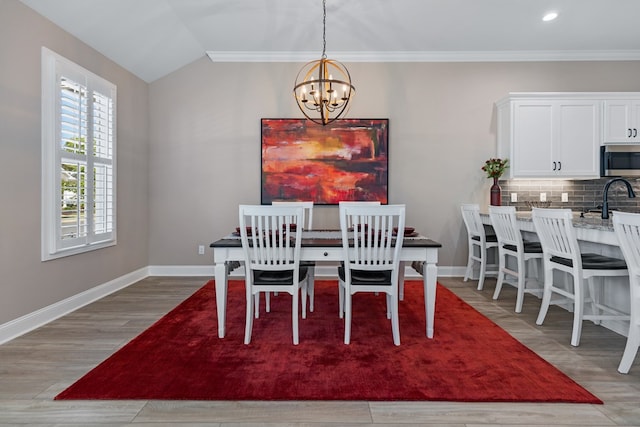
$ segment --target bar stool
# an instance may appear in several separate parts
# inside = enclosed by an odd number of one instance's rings
[[[472,277],[474,263],[478,262],[480,271],[477,290],[483,290],[485,276],[488,274],[497,275],[497,265],[493,264],[487,266],[487,253],[489,249],[498,247],[497,237],[492,227],[483,225],[480,217],[478,204],[461,204],[461,210],[468,237],[468,262],[464,279],[465,282]],[[487,270],[488,267],[496,269],[494,270]]]
[[[538,262],[542,262],[543,252],[540,242],[524,240],[517,224],[516,209],[512,206],[489,206],[489,215],[498,240],[499,264],[499,273],[493,299],[497,300],[501,291],[503,283],[511,284],[517,288],[517,295],[515,313],[521,313],[525,293],[530,293],[538,296],[542,295],[541,283],[538,279]],[[533,280],[527,274],[529,270],[534,270],[536,277],[535,281],[537,285],[535,288],[528,288],[527,284]],[[516,270],[507,267],[507,257],[515,258]],[[505,275],[511,276],[517,279],[517,283],[513,283],[505,279]],[[527,268],[528,263],[532,268]]]
[[[627,341],[621,361],[617,371],[624,374],[628,373],[635,358],[640,342],[640,214],[618,212],[614,212],[612,218],[614,230],[619,242],[621,250],[626,261],[629,271],[630,299],[630,322],[627,337]]]
[[[572,211],[568,209],[556,209],[532,208],[532,216],[535,228],[543,247],[544,279],[544,291],[540,311],[536,321],[536,325],[542,325],[547,313],[550,304],[561,302],[573,302],[574,315],[571,346],[579,346],[583,319],[596,321],[613,319],[628,320],[629,316],[603,304],[599,300],[599,293],[594,278],[629,276],[625,260],[592,253],[581,253],[572,222]],[[572,276],[573,288],[554,284],[554,269],[568,274]],[[552,301],[550,296],[554,293],[564,296],[562,300]],[[590,303],[592,314],[584,315],[586,301]],[[603,287],[608,284],[603,280],[599,281]],[[585,298],[588,291],[590,298]]]

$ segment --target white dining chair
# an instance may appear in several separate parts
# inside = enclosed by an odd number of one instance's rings
[[[541,282],[537,276],[538,272],[538,263],[542,263],[543,252],[540,242],[525,240],[517,223],[516,210],[514,206],[489,206],[489,214],[498,242],[498,252],[499,262],[497,282],[493,296],[494,301],[498,299],[504,282],[516,287],[517,292],[515,312],[519,314],[522,310],[525,292],[541,297],[542,293]],[[508,263],[510,257],[515,264],[515,269]],[[536,275],[534,279],[527,273],[531,271]],[[507,276],[515,278],[515,283],[508,279]]]
[[[482,291],[484,284],[484,280],[487,275],[497,276],[498,270],[496,264],[488,264],[488,250],[497,250],[498,244],[497,237],[494,230],[491,226],[484,226],[480,217],[479,208],[479,204],[462,204],[461,209],[463,220],[467,231],[468,239],[468,261],[464,280],[465,282],[473,277],[473,268],[475,263],[479,263],[479,275],[477,289]]]
[[[599,297],[603,290],[596,285],[607,286],[610,282],[601,279],[609,277],[620,277],[629,276],[625,260],[593,253],[582,253],[579,247],[572,221],[572,211],[567,209],[532,208],[532,217],[536,232],[541,242],[543,250],[544,280],[544,289],[542,301],[536,324],[542,325],[551,304],[572,303],[574,315],[571,342],[571,346],[579,346],[583,320],[591,320],[597,323],[606,319],[628,320],[630,316],[605,305]],[[554,280],[554,271],[566,272],[572,279],[572,285],[566,287],[563,281],[557,285]],[[585,314],[585,303],[590,303],[591,313]],[[558,294],[564,298],[552,301],[552,294]]]
[[[272,205],[279,206],[299,206],[303,208],[303,219],[301,223],[303,231],[313,231],[313,211],[314,205],[313,201],[272,201]],[[314,312],[314,293],[315,271],[315,261],[301,261],[299,266],[307,268],[307,286],[309,302],[309,311]],[[265,293],[266,312],[270,311],[270,293]],[[256,302],[256,319],[259,315],[259,297]],[[300,224],[296,224],[298,227]]]
[[[350,206],[377,206],[381,205],[381,201],[339,201],[339,210],[341,207]],[[349,223],[347,224],[348,228],[354,227],[353,226],[353,224]]]
[[[628,373],[635,358],[640,344],[640,214],[634,213],[626,213],[614,211],[612,218],[614,230],[629,271],[630,300],[630,319],[626,345],[618,369],[619,372],[624,374]]]
[[[303,222],[303,208],[290,206],[263,206],[239,205],[240,231],[246,272],[245,276],[246,288],[246,319],[244,344],[250,344],[255,309],[254,308],[255,296],[262,292],[286,292],[292,296],[292,316],[293,342],[296,346],[299,342],[298,314],[300,302],[298,294],[302,293],[302,318],[306,318],[306,298],[307,294],[306,269],[300,267],[302,227],[292,227],[291,224]]]
[[[343,252],[343,264],[338,268],[339,282],[339,303],[340,317],[344,317],[345,330],[344,343],[349,345],[351,336],[352,306],[352,296],[359,292],[386,293],[387,317],[391,319],[393,341],[395,345],[400,345],[398,304],[399,256],[403,243],[404,233],[394,234],[393,229],[403,230],[405,222],[405,205],[359,205],[340,205],[339,210]]]

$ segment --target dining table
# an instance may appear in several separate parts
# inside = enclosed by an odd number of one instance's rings
[[[414,231],[410,236],[404,237],[400,257],[401,266],[399,277],[400,282],[399,299],[404,299],[403,292],[406,266],[410,265],[422,275],[423,282],[426,324],[426,337],[433,338],[434,332],[434,319],[436,295],[438,250],[443,245]],[[232,233],[210,244],[213,250],[214,264],[216,304],[219,338],[224,338],[227,303],[228,278],[230,272],[239,267],[244,258],[241,240],[237,233]],[[301,248],[301,261],[330,262],[340,262],[344,260],[343,245],[340,230],[314,230],[312,231],[302,231]]]

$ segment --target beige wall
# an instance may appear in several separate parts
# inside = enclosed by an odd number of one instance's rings
[[[46,20],[16,0],[1,0],[0,5],[0,157],[3,161],[0,170],[0,199],[2,206],[0,217],[0,325],[4,323],[119,277],[148,265],[148,85]],[[40,262],[41,96],[41,46],[45,46],[116,84],[118,92],[118,129],[118,245],[89,253],[45,262]]]
[[[149,86],[15,0],[1,0],[0,7],[0,158],[4,161],[0,170],[2,211],[0,219],[0,325],[148,265],[167,266],[211,265],[211,252],[199,257],[196,249],[231,231],[236,225],[238,203],[260,203],[260,118],[301,117],[291,97],[292,84],[301,64],[214,64],[204,57]],[[457,206],[462,202],[487,203],[489,183],[478,167],[495,152],[495,127],[494,102],[511,91],[640,91],[640,62],[553,63],[353,63],[348,65],[358,92],[349,117],[390,118],[390,202],[408,204],[407,222],[443,244],[440,266],[463,266],[467,248]],[[118,85],[118,245],[91,253],[41,263],[40,259],[40,47],[44,45]],[[336,207],[318,207],[313,215],[317,227],[337,227]]]
[[[407,204],[407,223],[443,244],[439,266],[463,266],[466,262],[466,236],[459,213],[459,203],[476,202],[486,206],[490,182],[479,169],[486,159],[495,154],[495,120],[494,103],[511,91],[640,91],[640,62],[609,62],[521,63],[353,63],[347,64],[358,92],[348,116],[354,118],[390,118],[390,147],[389,202]],[[151,150],[150,155],[150,264],[155,265],[184,265],[211,264],[211,252],[198,257],[196,248],[232,231],[237,224],[237,204],[260,202],[260,118],[302,117],[292,98],[292,86],[300,64],[213,63],[204,58],[150,85]],[[337,207],[317,207],[314,211],[314,227],[338,227]]]

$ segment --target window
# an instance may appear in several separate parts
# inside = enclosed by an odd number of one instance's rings
[[[83,68],[43,47],[42,52],[42,260],[48,260],[110,246],[116,244],[116,166],[115,162],[116,144],[116,86]]]

